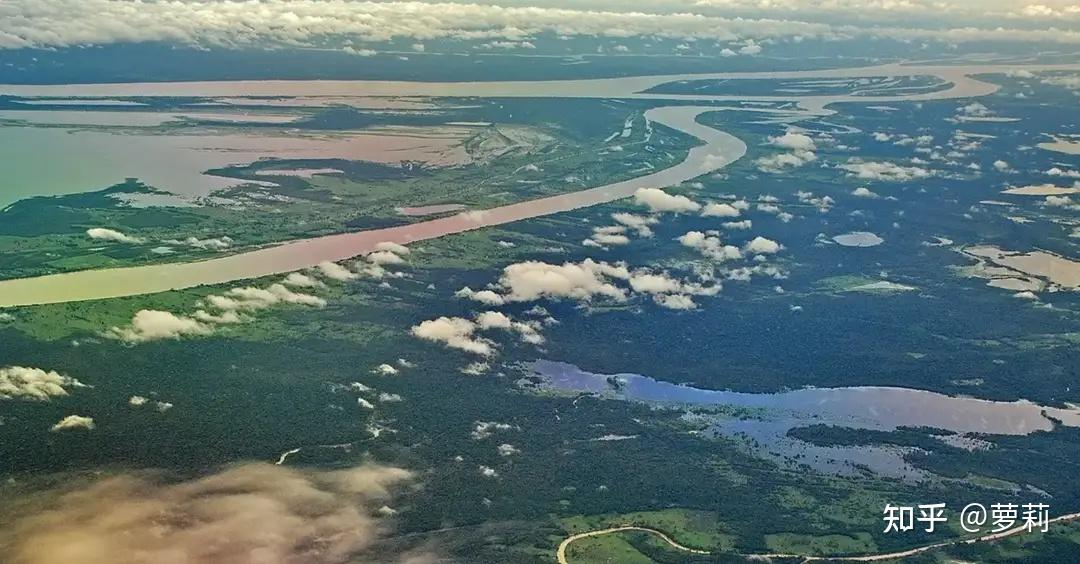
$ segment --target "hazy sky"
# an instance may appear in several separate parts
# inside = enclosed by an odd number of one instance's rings
[[[310,45],[329,39],[348,39],[361,46],[392,39],[421,41],[445,38],[520,42],[542,33],[611,37],[655,36],[737,42],[803,38],[841,39],[874,37],[956,43],[983,40],[999,40],[1069,44],[1080,44],[1080,4],[1072,0],[641,0],[505,0],[474,3],[328,0],[182,0],[165,2],[118,0],[5,0],[0,3],[0,48],[47,47],[152,41],[221,46],[275,43]]]

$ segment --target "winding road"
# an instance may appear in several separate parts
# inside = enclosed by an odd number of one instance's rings
[[[739,553],[740,556],[759,559],[799,559],[803,562],[828,561],[833,562],[878,562],[905,558],[947,547],[980,543],[993,542],[1006,538],[1030,532],[1025,526],[1018,526],[1007,530],[972,538],[950,540],[905,550],[892,552],[850,556],[817,556],[783,553]],[[582,539],[629,531],[645,532],[656,536],[675,549],[693,554],[708,555],[712,552],[690,548],[680,544],[665,533],[655,529],[633,525],[621,525],[614,527],[585,532],[572,535],[563,540],[558,547],[556,554],[558,564],[570,564],[566,554],[571,544]],[[1050,519],[1047,524],[1063,523],[1080,519],[1080,513],[1073,513]]]
[[[658,537],[672,547],[678,550],[695,554],[707,555],[711,552],[690,548],[680,544],[664,533],[655,529],[631,525],[623,525],[615,527],[572,535],[561,542],[557,550],[557,561],[561,564],[569,564],[566,555],[569,546],[574,542],[582,539],[615,533],[629,531],[637,531],[649,533]]]
[[[837,103],[875,103],[970,98],[994,93],[998,87],[972,76],[1020,70],[1039,71],[1080,70],[1080,65],[1011,65],[935,66],[890,64],[882,66],[810,71],[649,76],[583,80],[438,83],[371,81],[260,81],[85,85],[0,85],[0,93],[27,96],[225,96],[375,96],[628,98],[664,101],[741,102],[797,102],[799,109],[781,111],[793,119],[830,114],[827,106]],[[325,261],[340,261],[370,252],[380,242],[408,243],[603,204],[629,197],[640,188],[664,188],[716,171],[745,155],[746,145],[735,136],[698,123],[698,115],[714,111],[771,111],[765,108],[704,106],[659,106],[646,111],[645,119],[695,137],[704,143],[690,150],[685,160],[671,167],[636,178],[589,189],[395,227],[296,240],[210,260],[82,271],[0,281],[0,308],[113,298],[225,283],[306,269]],[[681,80],[847,78],[874,76],[935,76],[952,84],[943,91],[879,96],[828,95],[728,96],[661,94],[645,92],[658,84]]]
[[[37,96],[233,96],[498,97],[638,99],[685,103],[760,102],[795,102],[799,109],[780,112],[793,118],[828,115],[830,105],[840,103],[874,104],[970,98],[993,94],[999,87],[973,76],[1024,70],[1032,72],[1080,70],[1080,65],[892,65],[808,71],[719,73],[648,76],[581,80],[435,83],[379,81],[243,81],[77,85],[0,85],[0,95]],[[725,111],[778,111],[768,109],[711,105],[659,106],[646,111],[645,119],[694,137],[703,143],[690,150],[685,160],[669,168],[632,179],[578,191],[396,227],[302,239],[210,260],[85,271],[0,281],[0,308],[140,295],[286,273],[314,266],[321,262],[345,260],[371,251],[382,241],[406,244],[453,234],[603,204],[632,196],[640,188],[671,186],[723,168],[746,154],[746,144],[732,135],[697,122],[703,113]],[[647,92],[657,85],[678,81],[701,80],[852,78],[879,76],[935,76],[951,84],[942,91],[877,96],[831,95],[781,95],[761,96],[664,94]],[[901,551],[865,555],[827,557],[777,553],[743,554],[748,557],[800,559],[804,562],[821,561],[873,562],[899,559],[955,545],[991,542],[1028,532],[1023,526],[974,538],[950,540]],[[652,534],[674,549],[689,553],[706,555],[710,552],[683,546],[662,531],[632,524],[573,534],[559,544],[556,555],[559,564],[568,564],[568,547],[583,539],[630,531]],[[1051,524],[1080,519],[1080,512],[1052,518]]]

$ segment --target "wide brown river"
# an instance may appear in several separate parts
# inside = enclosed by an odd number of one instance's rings
[[[971,75],[1002,73],[1023,68],[1031,71],[1078,70],[1080,65],[1000,66],[987,65],[963,66],[888,65],[884,66],[825,70],[758,73],[721,73],[559,81],[472,82],[450,83],[365,81],[265,81],[67,85],[0,85],[0,95],[37,96],[309,96],[362,96],[624,98],[655,99],[658,105],[670,100],[712,102],[798,102],[802,115],[828,114],[827,105],[839,103],[877,103],[967,98],[992,94],[998,86],[975,79]],[[610,202],[631,196],[637,189],[671,186],[720,169],[743,156],[747,148],[739,138],[699,123],[696,118],[705,112],[747,110],[719,105],[661,106],[646,111],[646,119],[697,138],[702,144],[690,150],[685,160],[669,168],[631,179],[570,193],[396,227],[297,240],[211,260],[86,271],[0,281],[0,307],[79,301],[145,294],[260,277],[313,267],[321,262],[345,260],[371,251],[379,242],[388,241],[404,244]],[[878,96],[829,95],[729,96],[647,94],[642,91],[667,82],[683,80],[845,78],[876,76],[936,76],[953,84],[942,91]]]

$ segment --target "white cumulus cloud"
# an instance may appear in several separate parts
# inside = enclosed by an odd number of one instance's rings
[[[316,267],[320,274],[329,279],[340,281],[347,281],[357,278],[357,274],[346,268],[336,263],[328,261],[324,261],[319,263]]]
[[[449,347],[484,356],[489,356],[495,353],[494,344],[489,340],[473,336],[478,328],[477,324],[467,319],[456,317],[444,317],[424,321],[410,329],[412,334],[421,339],[442,343]]]
[[[476,291],[466,286],[454,293],[456,297],[474,300],[489,305],[503,305],[506,301],[504,297],[496,292],[488,289]]]
[[[660,222],[655,216],[644,216],[623,212],[612,213],[611,217],[614,221],[630,229],[634,230],[639,237],[649,237],[653,236],[653,232],[650,226]]]
[[[759,236],[758,236],[745,245],[746,252],[753,254],[774,254],[780,251],[782,247],[780,244],[772,240]]]
[[[144,239],[128,235],[116,230],[105,228],[91,228],[86,231],[86,235],[92,239],[99,240],[132,244],[140,244],[144,242]]]
[[[653,212],[667,212],[680,213],[695,212],[701,209],[701,205],[682,195],[671,195],[660,189],[656,188],[640,188],[635,192],[634,197],[636,203],[646,206]]]
[[[209,335],[213,330],[210,326],[193,318],[176,315],[170,312],[157,310],[139,310],[133,317],[130,325],[123,327],[112,327],[106,334],[111,337],[133,343],[167,339],[174,339],[186,336],[196,336]]]
[[[690,231],[676,239],[684,246],[696,249],[704,256],[717,262],[723,262],[742,258],[742,253],[737,246],[729,245],[725,245],[718,236],[711,235],[698,231]]]
[[[737,217],[740,215],[740,211],[732,205],[725,203],[709,203],[704,206],[701,213],[702,217]]]
[[[96,426],[93,418],[85,416],[75,415],[70,415],[65,417],[51,427],[49,430],[55,432],[80,429],[85,430],[93,430]]]
[[[539,261],[529,261],[512,264],[504,268],[498,284],[504,291],[504,300],[520,302],[538,300],[542,298],[588,300],[594,297],[604,297],[619,301],[626,299],[626,292],[610,282],[608,278],[625,279],[629,277],[628,269],[622,264],[613,264],[586,259],[579,263],[568,262],[561,265],[551,264]]]
[[[931,171],[918,167],[906,167],[890,162],[866,162],[855,159],[849,159],[847,163],[840,165],[840,168],[848,172],[850,176],[862,179],[882,181],[908,181],[925,178],[932,176]]]
[[[54,397],[68,396],[68,388],[87,387],[78,380],[54,371],[48,371],[38,368],[15,366],[0,367],[0,399],[18,399],[38,401],[47,401]]]

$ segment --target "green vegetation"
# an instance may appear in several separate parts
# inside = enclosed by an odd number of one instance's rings
[[[285,305],[256,312],[248,323],[218,326],[212,335],[128,345],[101,335],[145,308],[191,316],[205,297],[238,286],[266,286],[280,277],[124,299],[11,309],[0,323],[0,365],[36,366],[70,375],[88,385],[48,402],[0,401],[0,501],[23,494],[27,476],[57,483],[105,471],[153,468],[187,477],[242,460],[276,461],[284,451],[299,448],[287,464],[331,469],[373,460],[416,470],[419,486],[400,501],[394,549],[432,545],[468,563],[548,562],[566,534],[628,523],[654,528],[687,546],[721,553],[707,558],[678,553],[652,535],[630,532],[580,540],[569,551],[573,562],[689,562],[771,551],[837,555],[901,549],[962,536],[954,521],[935,534],[882,535],[881,510],[886,504],[1031,502],[1049,493],[1054,515],[1072,511],[1080,504],[1080,430],[1068,427],[1018,436],[975,436],[990,448],[970,451],[947,444],[942,432],[918,427],[878,432],[820,425],[794,429],[789,436],[821,446],[904,447],[907,462],[929,474],[918,484],[868,475],[832,476],[761,458],[743,438],[711,434],[703,413],[729,421],[770,415],[766,410],[677,410],[574,394],[531,394],[518,385],[522,363],[544,357],[604,373],[632,372],[715,390],[767,392],[810,386],[886,385],[1059,405],[1077,401],[1075,295],[1043,295],[1054,308],[1038,308],[981,284],[960,282],[945,269],[956,253],[923,244],[935,233],[970,242],[1018,235],[988,219],[960,221],[990,184],[983,179],[936,177],[928,195],[914,185],[874,187],[896,199],[852,200],[849,192],[863,181],[844,176],[830,166],[851,156],[823,141],[818,166],[775,175],[756,170],[752,159],[779,151],[765,140],[782,128],[723,112],[703,118],[748,140],[750,155],[723,172],[669,190],[703,201],[774,198],[794,216],[789,222],[753,208],[743,214],[754,223],[748,232],[725,231],[718,218],[668,214],[652,227],[656,234],[604,250],[581,246],[594,227],[612,224],[611,212],[644,210],[624,202],[416,243],[402,278],[356,280],[309,290],[328,301],[324,309]],[[149,251],[166,239],[231,236],[235,250],[287,239],[422,221],[397,214],[396,206],[454,203],[483,208],[626,178],[647,162],[659,168],[680,160],[689,142],[665,130],[654,131],[651,152],[643,148],[640,105],[592,101],[551,103],[522,100],[482,105],[467,118],[536,127],[555,141],[536,152],[510,153],[478,165],[433,169],[325,161],[275,161],[214,172],[254,180],[259,168],[329,166],[345,173],[306,180],[282,177],[279,188],[242,188],[219,195],[226,201],[198,208],[131,208],[117,205],[111,193],[151,190],[133,181],[101,193],[20,202],[0,220],[0,277],[218,255],[174,244],[175,255],[158,256]],[[524,344],[512,333],[489,332],[500,353],[486,358],[410,337],[410,327],[441,315],[470,317],[488,308],[453,296],[463,285],[478,288],[497,281],[502,267],[521,260],[578,261],[587,258],[724,278],[728,271],[673,241],[688,230],[713,231],[734,246],[759,233],[783,243],[776,278],[724,279],[720,296],[699,298],[696,311],[663,310],[647,296],[617,302],[540,301],[559,323],[543,326],[544,345]],[[995,544],[949,548],[915,561],[1066,561],[1079,550],[1080,525]],[[899,129],[923,118],[939,124],[956,110],[951,104],[926,104],[923,114],[859,115],[863,128]],[[857,249],[815,244],[816,237],[870,226],[893,230],[880,248]],[[94,416],[97,429],[82,435],[49,433],[50,426],[72,412]],[[94,226],[114,227],[148,242],[131,246],[90,241],[83,232]],[[635,125],[618,158],[601,158],[602,140],[628,117]],[[886,278],[921,289],[890,296],[842,291]],[[828,214],[798,200],[797,190],[831,195],[839,203]],[[173,404],[168,411],[136,410],[128,401],[134,394]],[[461,374],[461,368],[480,359],[492,365],[483,376]],[[512,303],[499,309],[520,320],[534,303]],[[846,143],[842,127],[805,121]],[[489,437],[476,434],[477,421],[502,424]],[[881,151],[895,161],[911,156],[890,145]],[[374,372],[384,362],[398,368],[392,377]],[[1044,170],[1042,162],[1013,166]]]
[[[731,534],[724,532],[724,527],[716,514],[706,511],[673,508],[663,510],[601,515],[578,516],[563,518],[559,520],[569,534],[625,525],[634,525],[661,531],[677,542],[687,547],[714,552],[730,551],[734,545],[734,538]]]
[[[909,77],[873,77],[856,79],[825,85],[813,80],[781,79],[707,80],[687,80],[662,84],[647,91],[653,93],[731,95],[774,95],[779,92],[787,92],[806,96],[847,94],[853,92],[857,95],[872,96],[882,96],[939,91],[948,88],[949,84],[934,76],[911,76]]]
[[[582,104],[593,109],[577,122],[550,121],[558,110],[547,101],[525,101],[476,107],[470,121],[494,121],[515,134],[513,139],[505,138],[498,125],[484,128],[463,143],[475,162],[469,164],[436,168],[413,163],[396,166],[338,160],[267,160],[206,173],[253,183],[215,193],[212,198],[180,207],[132,207],[116,196],[161,195],[135,178],[98,192],[24,200],[4,209],[0,232],[0,278],[14,278],[84,269],[194,260],[288,240],[426,221],[429,217],[407,217],[398,212],[399,207],[454,203],[480,210],[524,200],[563,193],[637,176],[643,167],[664,168],[680,161],[692,143],[683,135],[658,127],[649,143],[664,145],[665,151],[646,151],[644,119],[636,108],[615,108],[598,101]],[[619,159],[596,159],[610,147],[602,142],[608,131],[621,127],[628,113],[638,122],[631,137],[619,139]],[[259,175],[262,170],[330,167],[343,173],[306,178]],[[85,230],[98,227],[113,229],[142,241],[119,243],[88,238]],[[227,251],[207,250],[184,242],[190,237],[198,239],[231,238]],[[455,116],[443,115],[439,119],[449,122]],[[521,124],[530,116],[539,120]]]
[[[631,564],[650,564],[654,561],[641,552],[628,540],[623,535],[640,537],[636,540],[648,542],[646,533],[636,533],[631,531],[617,535],[605,535],[597,537],[583,539],[574,543],[567,552],[568,559],[575,563],[590,564],[610,563],[615,562]]]
[[[868,533],[856,533],[850,536],[846,535],[805,535],[785,533],[766,535],[766,544],[770,550],[781,553],[791,554],[828,555],[869,553],[876,551],[877,547]]]

